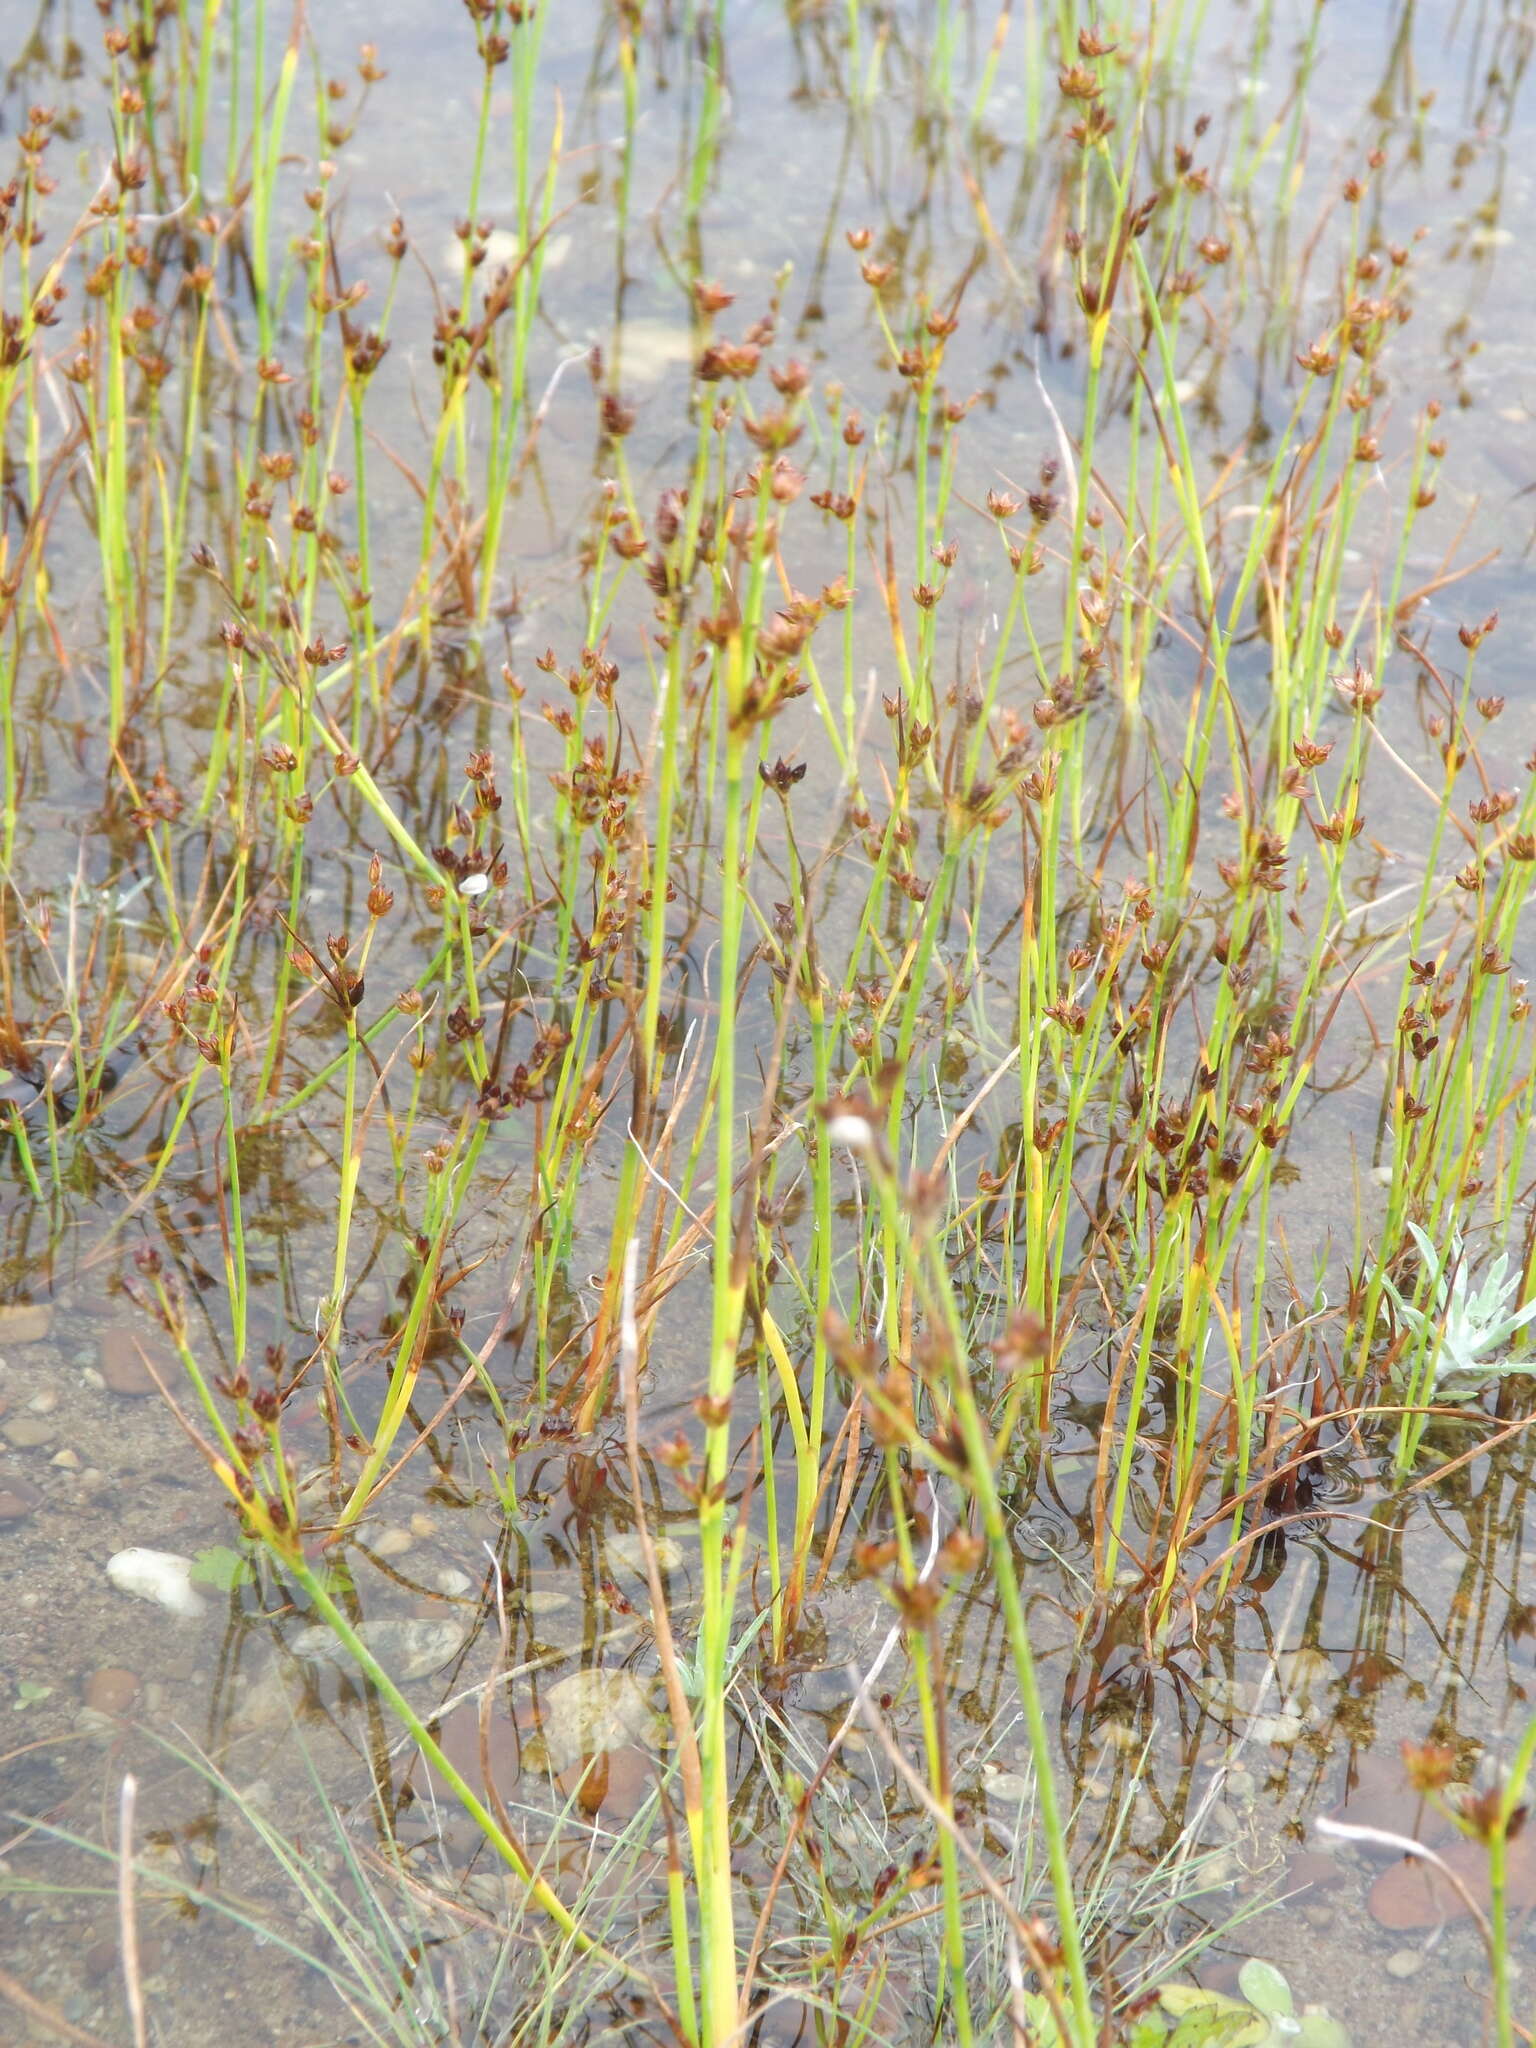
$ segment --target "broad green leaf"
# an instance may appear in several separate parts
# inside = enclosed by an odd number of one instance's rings
[[[227,1545],[216,1545],[197,1553],[188,1576],[194,1581],[227,1592],[251,1579],[254,1574],[248,1558]]]
[[[1038,2048],[1060,2048],[1060,2034],[1049,2002],[1043,1995],[1027,1993],[1024,2000],[1025,2012],[1032,2038],[1038,2043]]]
[[[1251,2031],[1252,2014],[1215,2012],[1207,2010],[1194,2012],[1181,2020],[1166,2042],[1165,2048],[1233,2048],[1236,2043],[1248,2044],[1255,2039]],[[1259,2039],[1259,2048],[1269,2039],[1267,2033]]]
[[[1322,2007],[1304,2008],[1299,2022],[1300,2030],[1293,2038],[1297,2048],[1352,2048],[1352,2042],[1347,2030]]]
[[[1167,2048],[1169,2035],[1167,2026],[1162,2016],[1154,2012],[1147,2014],[1135,2021],[1126,2037],[1127,2048]]]
[[[1271,2017],[1292,2017],[1294,2010],[1292,1995],[1285,1977],[1273,1964],[1262,1959],[1254,1958],[1246,1962],[1240,1971],[1239,1982],[1243,1996],[1251,2006]]]
[[[1158,1998],[1164,2009],[1181,2021],[1169,2043],[1169,2048],[1261,2048],[1270,2035],[1269,2019],[1241,2001],[1192,1986],[1173,1984],[1162,1986]]]

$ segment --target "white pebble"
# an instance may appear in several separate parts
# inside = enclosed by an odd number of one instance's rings
[[[1001,1804],[1021,1804],[1033,1795],[1035,1788],[1033,1780],[1017,1773],[1000,1771],[985,1780],[984,1788],[989,1801]]]
[[[146,1548],[132,1548],[116,1553],[106,1566],[108,1579],[119,1590],[158,1605],[183,1618],[195,1618],[206,1612],[206,1603],[191,1583],[192,1560],[184,1556]]]
[[[830,1144],[858,1153],[871,1151],[874,1143],[874,1131],[867,1119],[857,1113],[844,1111],[829,1117],[826,1126],[827,1137]]]
[[[645,1575],[644,1549],[638,1534],[623,1533],[608,1537],[606,1547],[609,1560],[638,1575]],[[670,1573],[677,1571],[683,1563],[683,1553],[675,1540],[665,1535],[658,1535],[651,1539],[659,1571]]]

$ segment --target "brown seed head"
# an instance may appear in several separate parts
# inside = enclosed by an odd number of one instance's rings
[[[1077,63],[1062,68],[1058,73],[1058,85],[1063,96],[1072,101],[1087,103],[1097,99],[1102,91],[1102,86],[1095,72],[1087,64]]]

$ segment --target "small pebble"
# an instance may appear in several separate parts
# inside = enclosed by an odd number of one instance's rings
[[[1320,1890],[1337,1885],[1345,1874],[1336,1859],[1324,1851],[1300,1851],[1292,1859],[1285,1876],[1284,1887],[1286,1891],[1300,1892],[1312,1888]]]
[[[573,1673],[549,1688],[543,1699],[544,1712],[541,1730],[553,1768],[560,1773],[601,1751],[622,1751],[650,1738],[655,1731],[655,1719],[646,1690],[628,1670],[585,1670]]]
[[[1029,1799],[1034,1790],[1033,1781],[1015,1773],[1002,1771],[986,1779],[984,1788],[989,1801],[1001,1804],[1019,1804]]]
[[[239,1690],[234,1702],[230,1726],[236,1732],[244,1733],[290,1721],[292,1712],[288,1690],[280,1670],[273,1666]],[[156,1689],[152,1686],[146,1689],[145,1702],[146,1715],[152,1710],[151,1695]]]
[[[98,1983],[115,1976],[119,1973],[121,1952],[118,1938],[102,1938],[86,1949],[82,1961],[87,1982]],[[141,1970],[146,1972],[154,1968],[163,1952],[163,1944],[154,1936],[141,1934],[138,1941],[138,1958]]]
[[[44,1498],[36,1487],[18,1475],[0,1476],[0,1523],[20,1521],[31,1514]]]
[[[507,1902],[508,1896],[501,1874],[490,1871],[473,1872],[464,1882],[463,1891],[471,1902],[492,1913],[498,1913]]]
[[[1425,1962],[1425,1954],[1421,1949],[1405,1948],[1394,1952],[1386,1961],[1385,1968],[1388,1975],[1399,1980],[1405,1980],[1417,1974]]]
[[[125,1667],[100,1667],[91,1674],[85,1685],[83,1696],[85,1705],[96,1712],[104,1714],[119,1714],[128,1712],[136,1701],[140,1688],[139,1675]]]
[[[611,1561],[638,1575],[645,1573],[644,1551],[638,1534],[625,1533],[609,1536],[606,1543],[607,1555]],[[675,1540],[665,1535],[657,1535],[651,1538],[658,1569],[666,1574],[677,1571],[683,1563],[683,1553]]]
[[[507,229],[493,228],[483,241],[484,262],[490,274],[515,262],[522,251],[519,236]],[[457,236],[443,245],[442,260],[445,267],[452,275],[462,275],[467,268],[468,256],[466,246]]]
[[[301,1503],[310,1504],[324,1501],[329,1497],[332,1481],[330,1467],[320,1467],[301,1477],[297,1487],[297,1498]]]
[[[145,1342],[142,1333],[130,1324],[117,1326],[102,1333],[98,1348],[100,1376],[106,1389],[121,1396],[138,1398],[158,1392],[156,1379],[145,1359],[148,1353],[163,1378],[172,1368],[168,1360],[155,1354],[161,1347]]]
[[[36,1394],[28,1401],[27,1406],[29,1412],[40,1415],[49,1415],[58,1407],[59,1397],[57,1391],[51,1388],[45,1388]]]
[[[0,1340],[20,1346],[40,1341],[48,1335],[52,1320],[52,1310],[49,1304],[0,1304]]]
[[[1300,1715],[1288,1712],[1271,1714],[1259,1714],[1251,1721],[1250,1732],[1254,1741],[1284,1747],[1293,1746],[1305,1731],[1305,1723]]]
[[[571,1595],[548,1588],[533,1588],[524,1593],[518,1603],[527,1612],[536,1616],[557,1612],[571,1604]]]
[[[78,1453],[72,1448],[66,1447],[51,1458],[49,1462],[52,1467],[70,1471],[78,1471],[81,1467],[81,1460]]]
[[[14,1448],[37,1448],[51,1441],[56,1434],[56,1424],[42,1417],[23,1414],[7,1419],[0,1427],[0,1432]]]
[[[86,1366],[82,1373],[83,1382],[94,1391],[106,1391],[106,1383],[101,1373],[93,1366]]]
[[[435,1533],[436,1525],[434,1518],[422,1512],[416,1512],[410,1518],[409,1527],[414,1536],[425,1539]]]
[[[462,1597],[472,1590],[474,1582],[468,1574],[456,1568],[447,1568],[436,1575],[436,1585],[441,1592],[450,1597]]]
[[[366,1623],[357,1631],[367,1648],[396,1682],[409,1682],[443,1668],[462,1646],[465,1630],[459,1619],[386,1619]],[[299,1658],[324,1661],[349,1671],[355,1668],[350,1653],[326,1626],[317,1624],[302,1629],[292,1640],[290,1647]]]
[[[1142,1738],[1130,1724],[1122,1720],[1112,1719],[1101,1724],[1095,1734],[1094,1740],[1097,1747],[1104,1751],[1129,1752],[1140,1747]]]
[[[110,1747],[121,1739],[123,1729],[119,1717],[83,1705],[74,1717],[73,1728],[78,1735],[99,1746]]]
[[[369,1545],[376,1557],[387,1560],[402,1557],[414,1548],[416,1539],[409,1529],[397,1527],[385,1528]]]

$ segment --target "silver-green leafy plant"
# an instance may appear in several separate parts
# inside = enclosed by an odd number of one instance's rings
[[[1536,1357],[1497,1355],[1536,1314],[1536,1299],[1518,1305],[1519,1275],[1510,1273],[1509,1253],[1500,1253],[1473,1287],[1461,1235],[1454,1232],[1446,1249],[1438,1252],[1420,1225],[1407,1225],[1429,1278],[1424,1307],[1413,1306],[1388,1277],[1382,1282],[1395,1314],[1415,1340],[1398,1380],[1409,1408],[1400,1428],[1397,1460],[1400,1470],[1413,1463],[1428,1418],[1425,1410],[1435,1401],[1467,1400],[1497,1377],[1536,1374]]]

